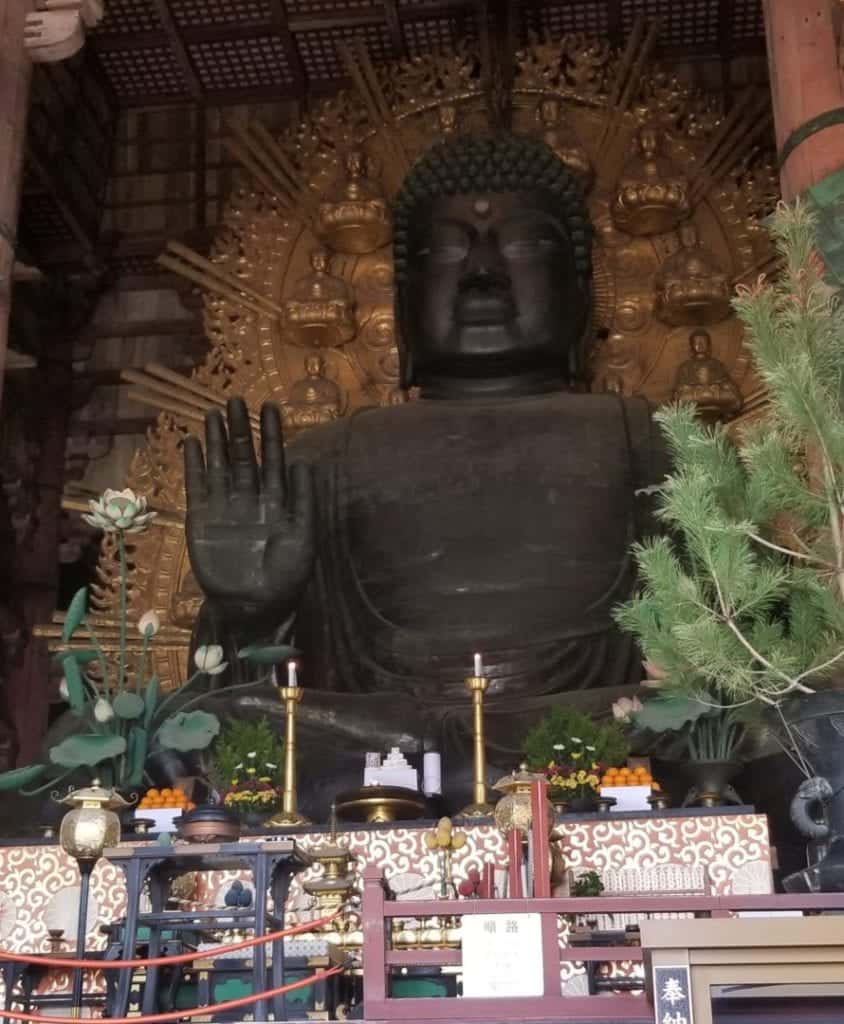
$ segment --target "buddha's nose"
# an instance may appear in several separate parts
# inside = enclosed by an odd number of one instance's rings
[[[509,276],[499,248],[493,238],[487,236],[477,238],[473,243],[467,255],[463,268],[463,279],[467,287],[508,288],[510,283]]]

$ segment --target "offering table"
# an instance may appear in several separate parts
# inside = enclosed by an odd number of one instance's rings
[[[702,873],[711,895],[762,894],[772,892],[771,855],[767,818],[748,808],[667,810],[661,812],[566,815],[556,822],[566,866],[575,873],[584,869],[641,883],[641,893],[658,894],[653,882],[664,880],[666,871]],[[62,893],[79,885],[76,864],[51,841],[33,839],[0,845],[0,948],[15,952],[47,953],[57,903],[68,898]],[[423,836],[433,828],[431,821],[396,825],[361,825],[339,832],[338,839],[355,857],[358,872],[367,864],[379,867],[400,898],[420,899],[426,889],[437,890],[439,875],[438,856],[426,848]],[[103,858],[96,866],[92,880],[92,921],[88,933],[88,950],[104,949],[107,940],[97,926],[117,923],[127,916],[127,889],[119,862]],[[460,827],[467,833],[468,843],[454,855],[453,869],[456,880],[490,862],[499,870],[506,869],[506,841],[490,821]],[[189,902],[194,909],[216,909],[220,918],[231,917],[231,910],[223,905],[223,896],[235,878],[245,878],[243,868],[234,865],[223,870],[199,874]],[[325,841],[327,829],[310,826],[272,834],[254,834],[240,841],[239,847],[269,845],[289,834],[306,854]],[[319,874],[314,865],[292,877],[287,907],[287,924],[307,920],[312,911],[302,885]],[[43,991],[61,991],[69,985],[67,973],[52,972]],[[565,985],[574,988],[586,982],[584,968],[572,966]],[[150,848],[150,839],[127,840],[127,845]],[[201,854],[201,847],[176,845],[178,849]],[[70,920],[64,937],[73,935],[76,923]]]

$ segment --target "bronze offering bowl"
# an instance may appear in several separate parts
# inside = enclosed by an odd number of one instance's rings
[[[426,798],[416,791],[399,787],[377,785],[361,787],[357,790],[339,795],[336,800],[336,813],[341,820],[372,823],[390,823],[395,821],[420,819],[430,816],[430,810]]]
[[[192,843],[236,842],[240,839],[241,824],[236,815],[221,806],[202,806],[181,815],[175,822],[179,838]]]

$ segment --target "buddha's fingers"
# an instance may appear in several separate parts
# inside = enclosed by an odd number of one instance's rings
[[[184,448],[185,488],[188,513],[204,505],[207,501],[207,492],[205,462],[200,441],[192,435],[186,439]]]
[[[261,463],[262,491],[268,502],[281,507],[286,499],[286,475],[283,431],[280,411],[274,403],[265,403],[261,410]]]
[[[299,462],[292,466],[290,476],[290,484],[288,509],[297,530],[303,539],[309,539],[313,536],[315,505],[315,491],[312,471],[310,466],[303,462]]]
[[[230,478],[227,437],[222,413],[218,410],[214,410],[206,415],[205,423],[206,439],[206,483],[209,502],[217,512],[222,512],[227,508],[229,497],[229,482]]]
[[[257,500],[259,481],[248,410],[243,399],[235,398],[228,401],[227,406],[229,433],[229,458],[231,469],[231,485],[234,498]]]

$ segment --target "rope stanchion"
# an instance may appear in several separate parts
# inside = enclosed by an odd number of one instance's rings
[[[110,961],[73,958],[54,958],[41,955],[25,954],[18,954],[0,950],[0,960],[41,966],[70,968],[87,967],[93,970],[123,970],[149,966],[164,966],[190,962],[233,952],[315,930],[335,920],[343,911],[342,909],[333,915],[296,925],[289,928],[224,946],[219,946],[197,952],[178,954],[174,956],[143,959],[125,959]]]
[[[100,1024],[156,1024],[236,1009],[265,999],[269,999],[310,985],[340,973],[344,970],[344,966],[338,966],[306,977],[270,990],[215,1004],[186,1009],[181,1009],[166,1013],[118,1018],[90,1018]],[[79,1017],[67,1017],[45,1016],[29,1012],[0,1009],[0,1019],[23,1021],[33,1024],[67,1024],[71,1021],[77,1021]]]

